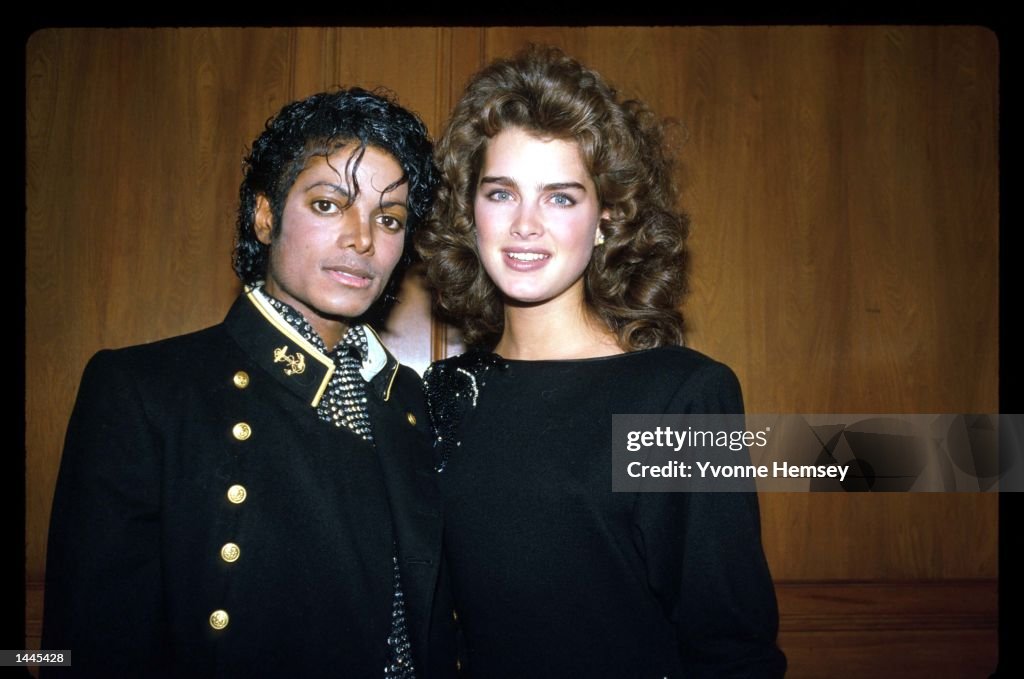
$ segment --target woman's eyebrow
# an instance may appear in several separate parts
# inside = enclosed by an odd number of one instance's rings
[[[581,182],[558,182],[544,185],[542,188],[547,191],[571,189],[577,189],[586,193],[586,188]]]
[[[484,176],[479,180],[479,184],[495,184],[513,187],[517,186],[517,183],[509,177],[505,176]]]
[[[553,191],[571,189],[576,189],[586,193],[587,189],[582,183],[573,181],[567,182],[557,182],[541,185],[539,188],[544,191]],[[503,186],[515,187],[518,186],[514,180],[505,176],[483,176],[478,183],[482,184],[497,184]]]

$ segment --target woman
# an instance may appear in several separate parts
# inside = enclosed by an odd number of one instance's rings
[[[760,540],[756,494],[611,493],[611,425],[613,413],[742,413],[740,386],[729,368],[682,346],[686,217],[678,212],[661,126],[643,103],[621,102],[599,75],[554,49],[531,48],[511,59],[497,60],[472,78],[436,150],[444,178],[432,221],[417,240],[441,313],[459,323],[468,346],[480,349],[433,365],[426,374],[445,503],[445,546],[465,641],[464,667],[477,677],[567,677],[781,676],[786,661],[775,644],[778,611]]]

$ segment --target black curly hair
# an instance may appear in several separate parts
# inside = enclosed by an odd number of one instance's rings
[[[417,115],[400,106],[392,93],[385,90],[369,91],[356,87],[311,95],[305,99],[287,104],[278,114],[267,121],[264,131],[253,143],[243,162],[244,177],[241,184],[233,262],[234,270],[244,284],[252,285],[266,277],[270,246],[258,240],[253,229],[258,195],[266,196],[273,214],[273,237],[278,235],[286,199],[297,177],[314,156],[327,157],[348,144],[357,144],[346,167],[354,175],[366,147],[374,147],[390,154],[404,171],[400,183],[408,183],[408,214],[403,254],[381,296],[359,320],[382,324],[393,304],[403,275],[415,256],[412,242],[416,229],[430,214],[439,177],[433,158],[433,145],[425,125]]]

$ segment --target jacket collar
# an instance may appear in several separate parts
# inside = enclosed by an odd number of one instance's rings
[[[279,383],[315,408],[319,404],[336,369],[332,359],[303,337],[279,315],[266,299],[253,288],[247,288],[231,307],[225,320],[227,330],[239,345],[270,375]],[[389,400],[393,383],[400,364],[383,345],[375,331],[366,324],[369,353],[360,371],[372,391],[384,402]]]

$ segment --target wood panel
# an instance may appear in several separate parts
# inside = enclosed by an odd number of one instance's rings
[[[381,57],[381,45],[402,45],[389,51],[428,65],[438,61],[439,45],[450,43],[452,29],[66,29],[38,31],[29,41],[26,54],[27,100],[26,338],[27,574],[29,581],[41,581],[50,503],[65,428],[84,363],[97,349],[145,342],[202,328],[220,321],[240,287],[230,267],[241,158],[268,118],[289,101],[336,85],[389,86],[435,130],[450,104],[437,98],[442,71],[412,71],[400,56]],[[430,321],[426,293],[412,281],[405,289],[386,338],[400,359],[420,370],[430,361]]]
[[[446,88],[443,93],[446,103],[443,119],[447,120],[453,108],[471,75],[485,65],[484,42],[485,30],[477,28],[461,28],[452,30],[449,34],[449,41],[444,52],[444,61],[442,65],[446,73]],[[438,360],[461,353],[465,348],[460,334],[457,329],[435,319],[433,323],[431,360]],[[438,129],[437,135],[443,134],[443,124]]]
[[[892,632],[808,632],[780,634],[779,643],[786,651],[790,669],[786,675],[789,679],[816,679],[823,677],[838,679],[888,678],[897,679],[931,679],[935,677],[990,677],[996,667],[997,647],[995,631],[961,630],[917,632],[911,629]]]
[[[686,309],[691,345],[731,365],[741,378],[750,412],[997,412],[998,246],[997,95],[998,47],[992,33],[976,27],[872,27],[319,28],[261,29],[54,29],[34,33],[26,47],[26,336],[27,564],[29,623],[40,596],[49,508],[63,434],[82,368],[95,350],[170,336],[219,322],[238,289],[229,264],[241,157],[268,117],[288,101],[336,85],[388,86],[437,133],[470,74],[496,56],[510,54],[528,41],[555,43],[603,73],[627,96],[641,97],[677,121],[684,205],[692,215],[694,275]],[[991,495],[770,495],[761,496],[764,540],[773,575],[780,581],[875,581],[991,579],[996,577],[996,498]],[[421,370],[429,360],[459,350],[458,336],[426,318],[427,297],[411,279],[386,339],[402,360]],[[823,647],[858,668],[879,650],[879,630],[853,630],[840,641],[819,621],[799,629],[783,626],[783,641],[796,664],[820,662]],[[892,647],[918,655],[949,630],[893,630]],[[989,649],[988,631],[969,628],[963,642]],[[950,659],[957,639],[945,637],[936,657]],[[809,607],[827,612],[828,598],[813,598]]]
[[[780,616],[779,644],[789,659],[788,677],[882,677],[987,676],[996,666],[996,584],[994,580],[950,581],[882,583],[780,583],[776,586]],[[26,620],[27,648],[38,648],[42,619],[42,591],[38,583],[30,587]]]
[[[780,628],[783,633],[815,632],[913,630],[917,631],[950,630],[965,630],[994,631],[996,624],[997,584],[994,579],[960,580],[873,583],[869,582],[779,582],[776,587],[780,613]]]
[[[777,585],[780,615],[779,643],[789,659],[787,676],[795,679],[825,677],[986,677],[993,672],[997,663],[996,583],[992,580],[876,583],[782,583]]]
[[[64,431],[81,372],[88,357],[100,348],[144,342],[219,322],[238,289],[230,265],[240,154],[249,133],[237,129],[249,110],[228,85],[240,82],[237,60],[222,65],[219,55],[232,40],[219,32],[95,31],[43,31],[30,37],[27,55],[27,178],[26,258],[27,559],[30,577],[41,576],[50,501]],[[265,44],[261,54],[275,54],[274,44]],[[191,77],[166,77],[178,71]]]
[[[485,31],[485,57],[509,56],[530,41],[554,43],[600,72],[627,97],[641,98],[678,123],[683,201],[692,218],[693,279],[686,307],[690,345],[734,367],[742,382],[749,412],[998,412],[998,294],[997,97],[998,49],[993,33],[977,27],[881,27],[495,28]],[[765,545],[774,576],[781,579],[911,579],[921,577],[994,577],[996,573],[996,496],[967,494],[932,496],[762,495]]]
[[[744,379],[751,412],[894,412],[997,411],[997,154],[997,45],[990,31],[973,27],[870,27],[642,28],[602,27],[582,29],[489,29],[486,33],[486,58],[508,55],[537,38],[557,44],[599,71],[627,97],[639,97],[683,126],[684,204],[693,219],[694,277],[688,311],[691,345],[729,362]]]

